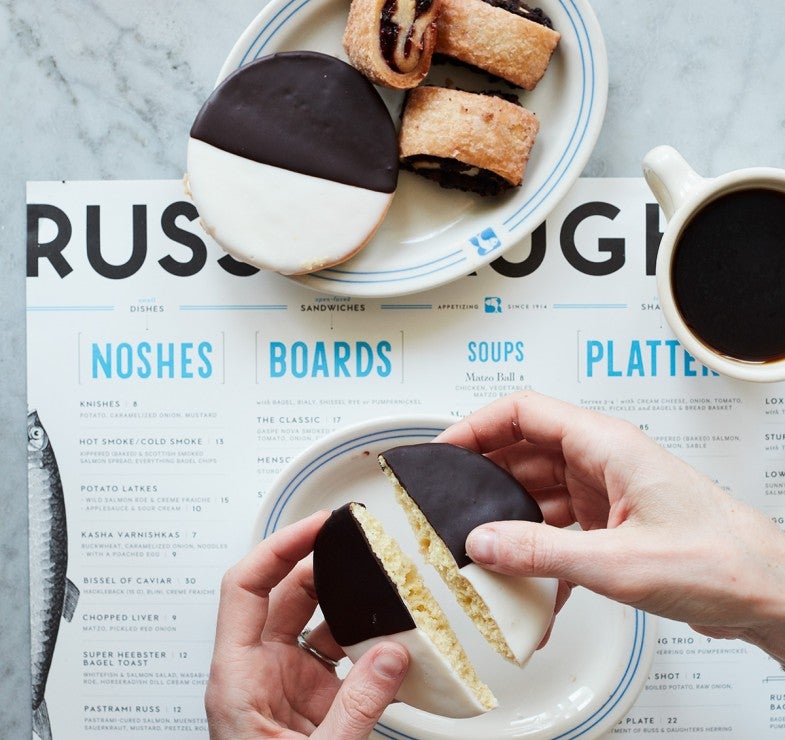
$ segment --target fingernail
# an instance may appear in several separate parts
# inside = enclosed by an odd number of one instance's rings
[[[386,648],[382,648],[373,660],[373,667],[379,674],[387,678],[393,679],[397,678],[402,674],[406,667],[407,663],[406,657],[401,650]]]
[[[467,539],[466,545],[467,553],[475,562],[483,564],[492,564],[496,562],[497,542],[496,534],[492,531],[484,529],[480,529],[472,532]]]

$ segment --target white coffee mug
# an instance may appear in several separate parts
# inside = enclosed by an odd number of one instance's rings
[[[738,359],[713,347],[698,337],[686,322],[675,297],[672,274],[674,257],[685,230],[699,212],[721,197],[739,191],[760,190],[775,191],[785,196],[785,170],[766,167],[749,168],[735,171],[713,178],[705,178],[696,173],[676,150],[668,146],[659,146],[647,153],[642,162],[644,175],[668,222],[659,247],[656,265],[656,279],[661,309],[669,325],[684,348],[704,365],[724,375],[748,381],[771,382],[785,380],[785,352],[776,358],[761,360]],[[785,348],[785,319],[771,324],[771,331],[780,333]],[[785,292],[785,275],[781,288]],[[727,306],[727,311],[732,311],[734,306]]]

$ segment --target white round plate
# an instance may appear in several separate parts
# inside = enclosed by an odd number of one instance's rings
[[[394,496],[392,486],[379,467],[376,455],[393,446],[429,441],[455,420],[444,416],[384,417],[336,431],[300,454],[282,472],[265,497],[256,526],[256,540],[319,509],[334,509],[350,501],[361,501],[416,560],[423,575],[470,655],[481,678],[486,681],[500,702],[498,708],[477,718],[456,720],[433,715],[399,703],[388,708],[375,730],[380,736],[402,740],[429,739],[525,738],[547,740],[599,737],[614,727],[630,708],[646,681],[656,644],[656,620],[644,612],[612,602],[582,589],[576,589],[558,616],[550,640],[522,669],[503,660],[484,641],[431,568],[418,559],[416,541]]]
[[[538,116],[541,126],[521,187],[499,197],[485,198],[455,190],[448,190],[408,172],[401,172],[396,193],[386,219],[368,245],[349,261],[313,274],[291,278],[304,285],[333,294],[373,297],[402,295],[425,290],[461,278],[497,258],[542,223],[583,170],[598,137],[604,116],[608,89],[607,59],[600,26],[587,0],[537,0],[563,37],[543,78],[534,91],[521,94],[521,103]],[[219,81],[243,64],[278,51],[317,50],[347,60],[341,42],[350,0],[271,0],[236,43],[219,74]],[[479,91],[490,87],[487,77],[452,65],[434,64],[426,81],[465,89]],[[398,122],[403,98],[402,92],[378,88],[394,118]],[[512,93],[512,87],[498,88]]]

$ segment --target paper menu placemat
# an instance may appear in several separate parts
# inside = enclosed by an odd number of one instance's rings
[[[412,296],[354,299],[318,294],[277,275],[254,273],[231,261],[202,234],[179,181],[46,182],[28,184],[28,387],[31,439],[31,545],[55,542],[50,570],[44,570],[40,550],[31,549],[35,694],[44,698],[54,738],[113,736],[156,727],[161,737],[188,731],[206,734],[203,705],[220,577],[246,551],[259,503],[278,472],[298,452],[336,428],[380,415],[432,412],[461,416],[497,397],[524,386],[623,417],[781,523],[785,519],[785,389],[782,385],[751,385],[716,376],[684,352],[665,324],[658,306],[653,268],[662,225],[658,208],[641,179],[582,179],[542,227],[490,267],[450,285]],[[785,683],[776,663],[744,643],[709,640],[678,624],[663,621],[652,676],[635,706],[615,734],[699,733],[707,737],[776,737],[785,725]],[[39,454],[41,434],[51,443],[55,462]],[[59,586],[67,552],[67,577],[80,593]],[[50,619],[63,604],[72,621]]]

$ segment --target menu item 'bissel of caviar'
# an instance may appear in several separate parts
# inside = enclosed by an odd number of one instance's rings
[[[374,86],[351,65],[328,55],[304,51],[273,54],[239,68],[215,88],[196,117],[189,137],[186,182],[206,231],[234,258],[260,268],[287,274],[309,273],[347,260],[368,242],[385,216],[395,191],[398,173],[397,134],[388,110]]]
[[[521,106],[495,95],[479,94],[439,87],[423,86],[408,92],[399,137],[401,167],[433,180],[447,188],[456,188],[484,195],[495,195],[521,184],[539,128],[539,122],[536,116]]]
[[[352,64],[374,83],[397,89],[409,89],[419,84],[428,72],[437,38],[437,18],[440,10],[441,0],[352,0],[343,39],[343,46]]]
[[[528,90],[534,89],[544,74],[560,39],[560,34],[552,28],[550,19],[538,8],[531,8],[524,3],[513,0],[442,0],[436,49],[436,53],[478,68]]]

